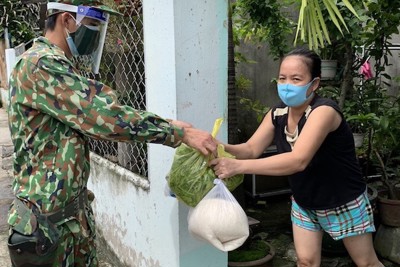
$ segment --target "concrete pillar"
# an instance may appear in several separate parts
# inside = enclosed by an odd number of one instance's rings
[[[215,119],[227,116],[227,0],[197,1],[199,0],[171,1],[153,0],[144,2],[144,26],[147,109],[164,117],[182,120],[192,123],[196,128],[200,128],[211,132]],[[227,266],[227,254],[218,250],[204,242],[196,240],[189,235],[187,228],[187,218],[188,208],[171,197],[166,198],[162,196],[166,184],[165,179],[171,165],[174,153],[172,149],[157,145],[149,145],[149,168],[150,192],[154,192],[160,196],[153,205],[158,209],[159,221],[155,221],[153,230],[160,237],[163,244],[163,252],[159,251],[160,266],[201,267],[216,267]],[[226,120],[222,127],[218,139],[227,141]]]

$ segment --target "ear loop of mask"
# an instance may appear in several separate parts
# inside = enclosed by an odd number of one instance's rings
[[[66,40],[71,52],[74,57],[79,56],[79,53],[76,47],[75,43],[73,39],[70,35],[70,33],[67,27],[64,29],[66,30],[67,36]],[[75,20],[72,16],[71,14],[71,16],[74,20],[75,22]],[[77,27],[79,27],[78,24]]]
[[[308,90],[312,85],[314,82],[315,81],[319,79],[320,78],[316,77],[311,81],[310,81],[308,85],[309,85],[307,90],[308,92]],[[314,90],[313,89],[309,95],[308,95],[309,96],[305,95],[306,101],[310,99],[314,94]],[[307,94],[307,92],[305,93]]]
[[[319,77],[315,77],[310,83],[310,88],[312,86],[315,81],[320,80],[320,78]],[[312,90],[312,91],[309,97],[307,97],[307,99],[312,95],[314,95],[315,91],[316,90]]]

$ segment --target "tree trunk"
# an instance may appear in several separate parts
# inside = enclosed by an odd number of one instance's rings
[[[229,3],[228,20],[228,142],[232,144],[238,143],[238,131],[237,100],[237,93],[235,73],[234,45],[233,37],[232,18],[232,7]]]
[[[344,65],[343,77],[343,81],[342,81],[340,90],[339,106],[341,110],[343,110],[346,96],[348,92],[352,89],[354,85],[353,76],[353,71],[352,67],[353,61],[353,51],[352,47],[350,43],[346,43],[345,48],[346,49]]]

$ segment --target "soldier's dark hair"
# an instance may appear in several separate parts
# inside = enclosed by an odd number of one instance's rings
[[[321,59],[319,55],[313,51],[306,48],[296,48],[287,54],[284,58],[294,55],[303,57],[305,63],[308,67],[311,74],[312,78],[313,79],[317,77],[321,77]]]
[[[47,16],[46,25],[46,30],[48,30],[53,31],[55,28],[57,18],[60,13],[56,13],[52,15],[48,17]]]

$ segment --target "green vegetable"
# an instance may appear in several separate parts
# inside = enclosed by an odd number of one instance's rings
[[[210,158],[205,156],[198,151],[182,143],[176,150],[172,166],[169,175],[168,183],[170,188],[175,194],[179,200],[192,207],[195,207],[199,202],[214,186],[213,182],[216,176],[212,168],[208,166]],[[240,174],[223,180],[228,189],[231,191],[243,182],[244,175]],[[224,147],[220,144],[218,147],[218,157],[226,157],[235,158],[232,155],[224,151]]]

